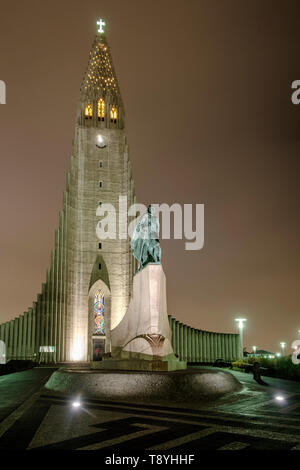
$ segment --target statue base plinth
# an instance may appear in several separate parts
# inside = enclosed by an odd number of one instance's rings
[[[180,361],[175,357],[171,342],[171,332],[167,312],[166,289],[166,278],[161,264],[150,263],[135,275],[133,281],[133,294],[126,313],[118,326],[111,330],[112,359],[105,359],[99,363],[92,363],[91,367],[95,369],[139,371],[173,371],[186,369],[186,361]]]
[[[171,371],[182,370],[186,369],[186,361],[179,361],[177,358],[165,360],[159,360],[133,359],[112,359],[114,358],[100,361],[91,362],[91,369],[112,370],[142,371]]]
[[[153,371],[115,370],[59,369],[53,373],[45,386],[47,390],[68,394],[72,396],[77,395],[111,401],[120,401],[136,403],[162,404],[165,406],[200,407],[205,399],[211,400],[220,398],[230,394],[230,403],[232,399],[232,394],[242,390],[242,386],[231,373],[223,370],[191,369],[173,371]],[[102,362],[111,362],[107,360]]]

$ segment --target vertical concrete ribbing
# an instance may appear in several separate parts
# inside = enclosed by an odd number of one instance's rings
[[[31,337],[32,351],[31,353],[33,358],[36,359],[37,355],[36,340],[36,333],[37,315],[37,302],[35,302],[33,303],[32,316],[32,333]]]
[[[209,361],[212,362],[214,361],[215,354],[214,351],[214,333],[209,333],[209,348],[210,356]]]
[[[19,320],[20,319],[16,318],[14,320],[14,336],[13,353],[13,358],[16,359],[17,359],[18,351],[18,332]]]
[[[46,276],[46,303],[45,307],[46,309],[46,333],[45,337],[46,341],[45,344],[46,346],[50,345],[50,271],[48,268]],[[49,357],[47,354],[46,361],[48,361]]]
[[[199,347],[199,330],[197,329],[195,329],[194,334],[194,344],[195,350],[194,348],[195,356],[195,362],[200,362],[198,361]]]
[[[67,266],[67,245],[68,229],[67,231],[68,224],[68,220],[69,216],[67,208],[68,200],[68,195],[65,191],[64,198],[65,209],[64,212],[64,221],[62,229],[62,242],[61,246],[62,254],[61,256],[62,262],[60,266],[60,274],[62,281],[62,291],[61,312],[61,324],[60,328],[61,332],[61,360],[64,361],[66,360],[66,343],[65,339],[66,335],[66,327],[67,305],[67,283],[68,279]]]
[[[181,322],[180,325],[180,360],[184,360],[184,326]]]
[[[187,325],[184,324],[183,326],[184,330],[184,336],[183,340],[184,344],[182,345],[184,346],[183,351],[183,356],[185,361],[187,361],[187,355],[188,339],[188,329]]]
[[[235,344],[236,353],[235,354],[235,359],[236,361],[239,357],[239,350],[240,340],[239,335],[236,335]]]
[[[50,307],[50,330],[49,341],[50,345],[55,346],[55,330],[56,326],[55,321],[55,312],[54,314],[55,302],[54,296],[55,294],[54,290],[55,274],[54,269],[55,265],[54,258],[55,256],[54,249],[51,253],[51,259],[50,280],[50,297],[49,301]],[[53,361],[53,353],[51,356]]]
[[[42,318],[42,295],[40,294],[38,294],[37,299],[36,313],[37,317],[36,322],[36,351],[38,357],[39,355],[39,349],[41,345],[41,338]]]
[[[9,322],[7,322],[4,324],[5,328],[5,333],[4,340],[6,348],[6,357],[8,353],[9,336],[9,332],[10,326]]]
[[[203,346],[204,339],[203,330],[199,330],[199,362],[204,362],[204,358],[203,360],[204,355],[203,351],[204,345]]]
[[[41,313],[41,339],[40,337],[41,346],[45,346],[46,344],[46,285],[44,282],[42,285],[42,290]],[[44,356],[43,359],[41,362],[44,362],[45,360]]]
[[[22,355],[23,359],[26,359],[27,351],[27,335],[28,317],[28,312],[24,312],[23,319],[23,324],[22,343]]]
[[[222,332],[221,337],[221,358],[224,359],[225,359],[225,346],[224,339],[224,335]]]
[[[191,357],[191,362],[196,362],[196,358],[195,343],[195,331],[197,331],[193,328],[191,328],[191,352],[192,350]]]
[[[27,359],[32,359],[32,342],[31,344],[32,338],[32,308],[29,308],[28,310],[27,323],[27,351],[26,353]]]
[[[22,314],[19,318],[19,328],[18,345],[18,354],[17,352],[18,359],[22,359],[22,347],[23,329],[23,316]]]
[[[177,354],[177,349],[176,332],[176,322],[175,318],[172,317],[172,342],[174,353],[175,354]]]
[[[225,334],[225,350],[226,360],[229,360],[229,339],[228,334]]]
[[[201,351],[200,338],[200,330],[197,329],[196,332],[196,361],[199,362],[200,362]]]
[[[187,353],[186,355],[187,359],[186,359],[189,363],[191,360],[191,327],[187,326],[186,327],[186,346]]]
[[[54,265],[55,265],[55,297],[56,307],[55,316],[56,320],[55,348],[55,356],[57,361],[62,361],[62,345],[63,341],[62,320],[64,309],[65,296],[64,289],[64,285],[63,272],[65,251],[64,250],[64,239],[65,223],[66,201],[66,193],[64,193],[64,198],[63,209],[60,213],[59,217],[60,223],[59,229],[56,233],[56,245]]]
[[[6,359],[8,360],[12,359],[13,353],[14,335],[14,320],[11,320],[9,323],[9,341],[8,350],[6,353]]]
[[[203,331],[203,360],[204,362],[208,362],[207,347],[207,335],[206,331]]]
[[[214,360],[218,359],[219,355],[218,354],[218,338],[219,334],[217,333],[215,333],[214,336],[214,344],[215,358]]]
[[[176,324],[175,328],[176,332],[176,354],[179,358],[180,356],[180,326],[179,328],[180,323],[176,320],[175,324]]]
[[[222,353],[221,342],[221,338],[222,334],[219,333],[217,338],[217,342],[218,346],[217,344],[218,356],[220,358],[222,358]]]

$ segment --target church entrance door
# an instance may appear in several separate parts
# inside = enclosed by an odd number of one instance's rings
[[[105,337],[98,337],[94,336],[93,339],[93,361],[101,361],[103,356],[105,352]]]

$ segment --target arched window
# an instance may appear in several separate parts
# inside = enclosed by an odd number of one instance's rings
[[[110,118],[111,122],[117,123],[115,122],[117,122],[118,114],[117,108],[113,106],[110,111]]]
[[[105,335],[105,299],[103,294],[101,290],[99,290],[95,293],[94,300],[94,318],[93,335]]]
[[[103,99],[101,97],[98,101],[98,120],[104,121],[105,113],[105,103]]]
[[[87,104],[89,105],[86,105],[84,113],[86,119],[91,119],[93,114],[93,109],[91,104]]]

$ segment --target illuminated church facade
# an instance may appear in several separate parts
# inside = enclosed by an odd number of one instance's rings
[[[25,330],[27,335],[32,333],[28,328],[29,317],[35,317],[35,324],[30,327],[36,329],[37,343],[41,346],[55,346],[55,361],[87,361],[95,355],[110,351],[109,331],[121,321],[128,306],[132,283],[134,263],[129,244],[129,239],[99,240],[96,233],[96,227],[100,219],[96,214],[97,207],[105,203],[110,203],[115,206],[119,219],[128,214],[118,214],[119,196],[126,196],[130,206],[135,201],[133,181],[124,126],[124,109],[109,47],[103,33],[98,33],[93,43],[86,72],[81,86],[75,128],[75,134],[62,211],[59,216],[59,226],[55,235],[55,247],[51,255],[51,267],[47,272],[46,281],[32,308],[17,320],[19,335]]]
[[[88,66],[80,89],[73,146],[62,209],[59,215],[59,225],[55,235],[55,246],[51,254],[51,264],[41,290],[33,304],[24,314],[0,326],[0,339],[6,344],[6,358],[63,362],[99,360],[103,354],[111,352],[110,331],[117,326],[125,315],[131,297],[133,276],[136,268],[130,247],[129,237],[120,239],[118,235],[122,223],[127,224],[127,210],[119,206],[119,196],[126,196],[128,208],[136,201],[135,190],[125,131],[125,112],[109,48],[100,20],[99,31],[94,40],[90,53]],[[169,316],[174,351],[183,360],[209,362],[219,357],[233,359],[239,356],[239,335],[208,332],[194,329]],[[101,223],[96,209],[104,203],[112,204],[116,210],[117,220],[122,222],[116,226],[116,239],[99,239],[96,232],[97,224]]]

